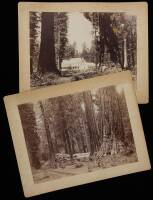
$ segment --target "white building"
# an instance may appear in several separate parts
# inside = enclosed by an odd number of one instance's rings
[[[72,71],[77,72],[75,71],[81,72],[85,71],[92,67],[95,67],[95,64],[93,63],[87,63],[84,58],[72,58],[68,60],[63,60],[62,62],[61,69],[62,67],[62,71]]]

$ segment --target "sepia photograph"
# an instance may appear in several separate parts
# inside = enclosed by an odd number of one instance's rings
[[[43,182],[48,180],[52,180],[63,177],[75,175],[77,174],[91,172],[99,169],[103,169],[138,161],[130,123],[123,88],[120,86],[111,86],[94,90],[85,91],[81,93],[48,99],[39,102],[22,104],[18,106],[24,133],[30,162],[35,183]]]
[[[127,71],[99,77],[88,79],[56,86],[52,86],[5,97],[5,104],[9,121],[21,176],[22,179],[25,196],[30,196],[55,190],[82,184],[135,172],[146,170],[150,168],[149,160],[142,127],[135,95],[133,89],[131,72]]]
[[[78,80],[120,71],[125,70],[131,70],[133,76],[133,80],[136,81],[137,61],[137,19],[135,15],[122,12],[115,13],[95,12],[49,12],[30,12],[30,73],[31,87],[36,87],[44,85],[51,85]]]
[[[146,83],[146,76],[143,70],[147,71],[147,63],[142,68],[142,60],[138,60],[140,55],[145,61],[147,58],[144,59],[145,54],[139,52],[138,48],[142,42],[144,49],[147,42],[144,46],[143,40],[145,39],[144,31],[142,30],[142,21],[139,15],[144,13],[134,7],[135,4],[128,4],[132,7],[125,7],[123,2],[120,10],[120,4],[114,4],[118,5],[118,9],[111,4],[98,4],[101,5],[100,10],[96,10],[97,4],[92,4],[96,7],[91,13],[89,5],[86,10],[80,11],[76,7],[76,11],[71,10],[72,3],[70,4],[64,4],[66,8],[59,12],[56,6],[51,9],[46,10],[38,4],[29,5],[29,9],[27,9],[25,16],[24,12],[28,6],[28,5],[23,3],[19,8],[19,22],[21,19],[21,25],[27,20],[28,29],[26,33],[21,28],[21,39],[27,38],[28,46],[28,52],[29,52],[26,63],[29,63],[29,74],[27,75],[23,74],[23,54],[21,62],[21,89],[22,91],[23,79],[28,78],[27,82],[29,85],[29,89],[36,88],[43,86],[54,85],[80,80],[111,73],[119,72],[130,69],[136,90],[141,91],[145,84],[139,87],[139,80],[140,80]],[[140,4],[140,8],[145,9],[146,4]],[[107,9],[106,5],[110,5],[111,9]],[[143,16],[143,20],[146,20],[146,16]],[[24,89],[28,89],[26,84]],[[21,50],[23,53],[23,44]]]

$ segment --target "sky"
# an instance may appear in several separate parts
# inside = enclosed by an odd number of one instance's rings
[[[91,47],[92,37],[92,25],[90,21],[86,19],[83,15],[83,13],[75,12],[72,13],[68,13],[68,35],[69,43],[72,44],[74,43],[72,42],[76,42],[77,44],[76,48],[80,53],[82,50],[82,45],[85,41],[87,48],[89,48]]]

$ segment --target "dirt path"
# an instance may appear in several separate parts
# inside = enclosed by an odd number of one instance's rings
[[[87,162],[82,162],[81,161],[82,165],[81,167],[76,167],[76,165],[68,165],[64,168],[50,169],[41,169],[37,170],[33,169],[33,172],[34,182],[38,183],[39,182],[43,182],[57,179],[69,176],[71,176],[90,172],[88,171],[89,163]],[[111,167],[116,166],[122,165],[127,163],[136,162],[137,160],[137,155],[134,153],[130,155],[118,155],[120,154],[114,155],[110,155],[106,156],[101,159],[101,167],[95,166],[95,163],[93,162],[91,163],[92,167],[91,171],[94,171]]]

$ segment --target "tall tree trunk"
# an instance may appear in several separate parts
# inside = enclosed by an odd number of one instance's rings
[[[124,38],[124,68],[126,69],[128,64],[127,59],[127,48],[126,45],[127,47],[126,43],[126,41],[127,43],[126,38]]]
[[[87,121],[89,130],[90,140],[90,154],[91,156],[95,153],[94,152],[98,151],[99,145],[98,130],[95,118],[95,115],[93,105],[91,93],[89,90],[88,92],[84,92],[83,94],[85,105],[85,109]]]
[[[89,140],[86,128],[85,121],[85,114],[82,113],[82,117],[83,121],[82,120],[84,135],[85,133],[85,138],[86,148],[86,152],[90,151],[89,150]]]
[[[42,20],[41,37],[40,51],[39,60],[39,70],[44,73],[47,72],[56,72],[58,71],[56,67],[55,49],[54,29],[54,13],[43,12],[42,15]]]
[[[25,138],[26,143],[28,151],[29,158],[31,166],[37,169],[38,169],[41,167],[40,160],[40,156],[39,158],[40,152],[39,146],[40,144],[40,139],[36,131],[35,130],[35,126],[37,126],[36,121],[35,114],[33,108],[33,104],[23,104],[18,106],[22,124]]]
[[[82,147],[84,154],[86,151],[87,147],[85,143],[85,137],[83,136],[83,132],[86,136],[86,133],[84,127],[84,121],[79,118],[79,123],[82,131],[80,135],[81,143],[82,143]]]
[[[124,143],[125,140],[125,136],[124,138],[125,134],[124,136],[124,131],[123,118],[121,108],[121,104],[119,100],[119,96],[116,97],[117,101],[119,114],[120,124],[120,135],[121,133],[120,138]]]
[[[104,30],[105,26],[104,28],[104,23],[103,18],[100,12],[99,15],[99,29],[100,39],[100,43],[99,58],[99,70],[101,66],[102,63],[103,65],[104,60],[105,46],[106,38]]]
[[[55,129],[54,122],[55,118],[52,122],[52,126],[51,127],[53,128],[51,128],[54,134],[55,142],[54,149],[57,154],[58,152],[58,146],[56,134]]]
[[[67,142],[70,156],[71,160],[73,160],[73,149],[72,148],[70,136],[68,130],[64,133],[66,133]]]
[[[75,143],[73,138],[71,142],[72,144],[72,150],[74,154],[75,152]]]
[[[68,155],[69,153],[69,149],[66,136],[65,130],[63,130],[63,136],[65,148],[65,151]]]
[[[100,115],[100,141],[102,145],[103,140],[103,136],[104,132],[103,128],[104,126],[104,113],[105,103],[104,99],[105,101],[103,94],[102,95],[102,91],[103,90],[99,89],[100,101],[100,112],[101,110]]]
[[[44,126],[45,124],[46,133],[48,144],[49,153],[50,163],[50,167],[52,168],[56,168],[55,155],[55,154],[52,141],[51,136],[49,124],[48,118],[46,116],[45,104],[41,102],[40,101],[40,106],[42,113],[44,117]]]
[[[123,39],[121,42],[120,40],[119,47],[119,56],[118,54],[119,63],[122,69],[124,68],[124,44]]]
[[[109,153],[110,141],[110,140],[112,133],[112,111],[111,106],[112,108],[111,102],[111,98],[110,100],[111,94],[111,88],[103,88],[99,90],[100,100],[100,108],[101,112],[100,113],[100,117],[101,131],[100,138],[102,146],[100,147],[104,147],[103,150],[105,154]]]
[[[63,136],[65,147],[65,151],[70,154],[71,160],[73,157],[73,151],[71,146],[71,142],[67,127],[67,123],[65,119],[64,112],[64,107],[62,103],[63,99],[59,99],[59,111],[61,114],[61,121],[63,129]]]

